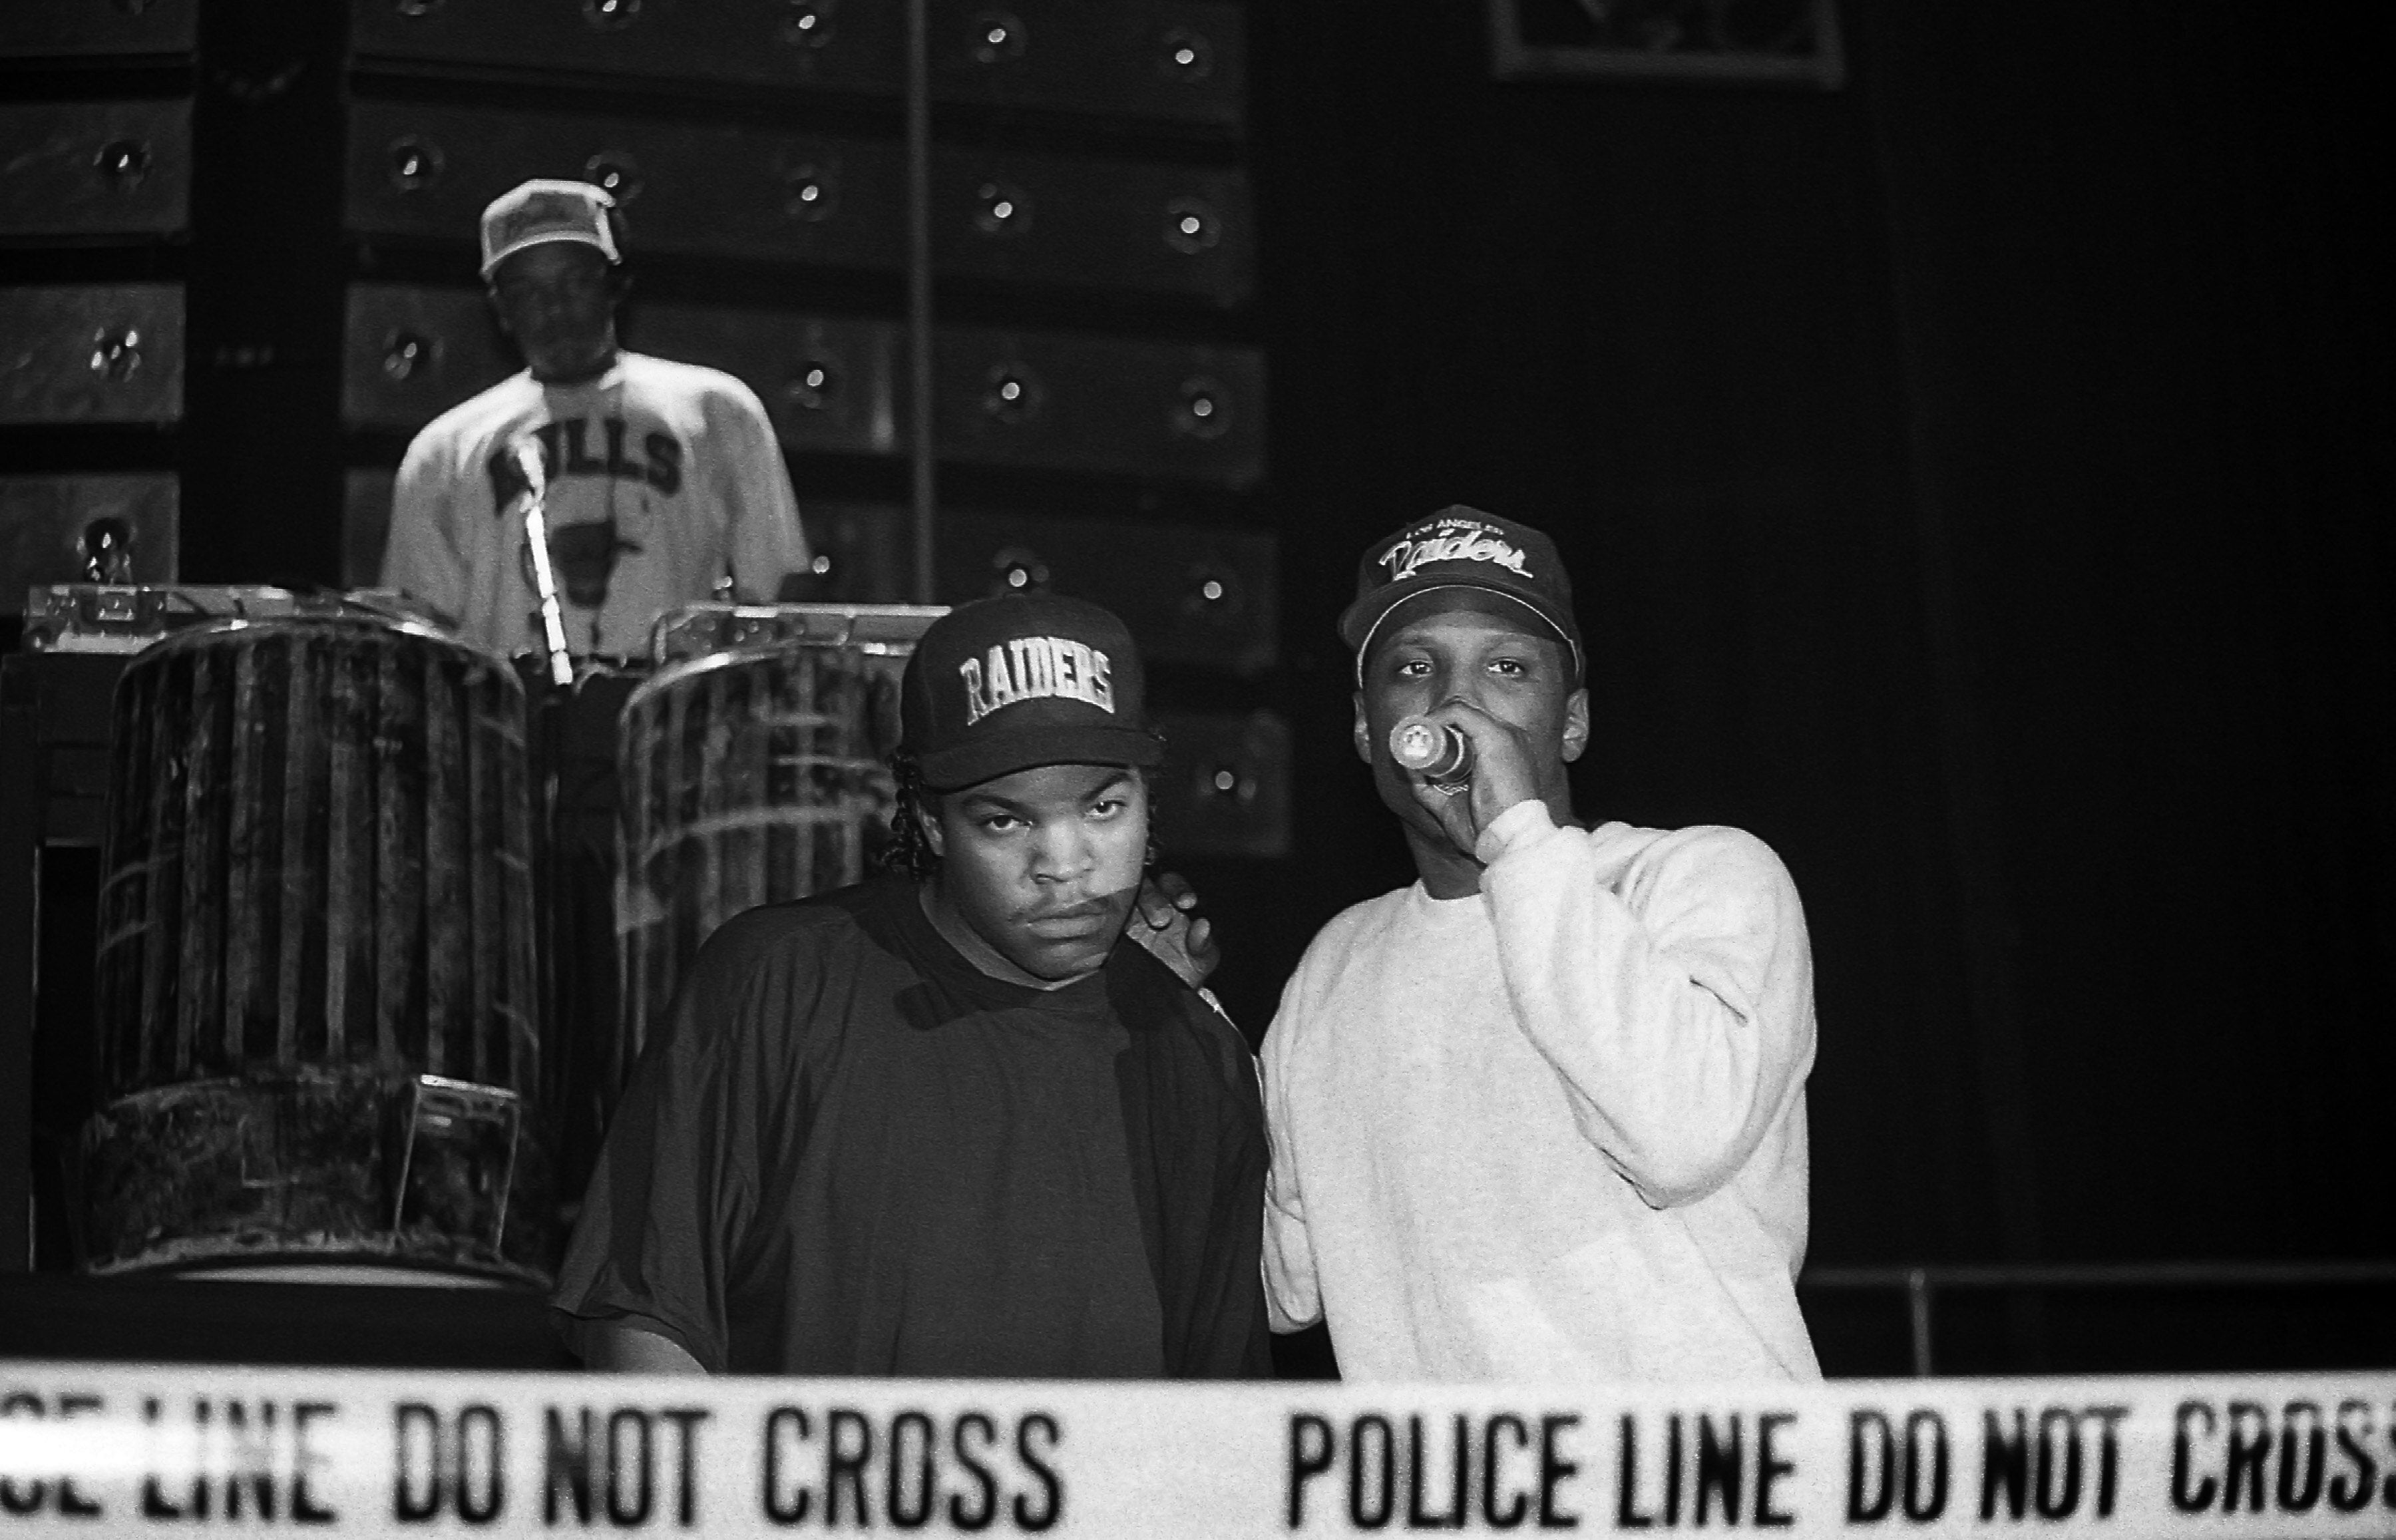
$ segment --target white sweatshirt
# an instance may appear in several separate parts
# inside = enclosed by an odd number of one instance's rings
[[[1324,927],[1287,986],[1261,1052],[1273,1157],[1265,1214],[1264,1276],[1277,1330],[1326,1319],[1343,1374],[1351,1380],[1809,1379],[1819,1373],[1793,1293],[1807,1229],[1807,1141],[1804,1093],[1815,1035],[1809,945],[1794,883],[1765,844],[1737,830],[1559,829],[1537,801],[1508,809],[1483,832],[1481,893],[1459,900],[1433,900],[1419,883],[1351,908]]]

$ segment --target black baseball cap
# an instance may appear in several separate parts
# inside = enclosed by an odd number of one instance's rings
[[[1360,687],[1364,661],[1376,635],[1403,622],[1401,608],[1410,615],[1439,608],[1464,607],[1519,617],[1524,615],[1569,646],[1577,680],[1585,673],[1584,649],[1573,608],[1569,580],[1551,539],[1535,527],[1458,504],[1409,524],[1368,545],[1359,564],[1357,597],[1339,617],[1338,633],[1354,651]]]
[[[932,623],[921,637],[903,674],[901,751],[913,755],[926,789],[953,790],[1029,768],[1063,763],[1151,767],[1163,760],[1164,741],[1145,725],[1142,664],[1125,624],[1108,610],[1087,602],[1046,593],[1007,594],[961,604]]]

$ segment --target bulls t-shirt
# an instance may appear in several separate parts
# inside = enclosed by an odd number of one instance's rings
[[[539,446],[547,482],[545,514],[567,647],[578,655],[646,656],[655,617],[669,606],[709,600],[726,575],[742,602],[772,601],[785,574],[804,570],[808,556],[787,472],[762,403],[740,380],[714,369],[627,352],[595,379],[570,385],[544,384],[524,371],[435,418],[411,444],[398,473],[379,582],[427,602],[456,622],[467,639],[503,656],[543,648],[538,593],[522,517],[524,481],[510,451],[522,439]]]

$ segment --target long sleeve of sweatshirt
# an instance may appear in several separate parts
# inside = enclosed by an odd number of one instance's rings
[[[1800,1093],[1815,1050],[1810,950],[1796,890],[1780,860],[1761,842],[1737,830],[1701,826],[1647,841],[1608,838],[1617,825],[1586,835],[1558,828],[1538,802],[1510,807],[1484,830],[1479,846],[1506,988],[1522,1028],[1566,1084],[1578,1129],[1654,1208],[1689,1204],[1715,1191],[1742,1167],[1790,1099]]]
[[[1271,1328],[1278,1333],[1295,1332],[1322,1321],[1324,1314],[1321,1287],[1300,1194],[1286,1076],[1269,1069],[1262,1058],[1259,1067],[1270,1146],[1270,1158],[1263,1201],[1263,1275]],[[1277,1022],[1293,1019],[1298,989],[1295,978],[1285,989]],[[1267,1036],[1266,1059],[1287,1045],[1289,1032]]]

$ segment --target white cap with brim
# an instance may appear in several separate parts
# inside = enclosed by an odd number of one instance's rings
[[[585,182],[562,179],[538,179],[524,182],[493,201],[483,212],[480,228],[483,275],[487,279],[502,260],[518,251],[542,244],[567,242],[594,246],[611,265],[621,260],[608,216],[616,202],[605,190]]]

